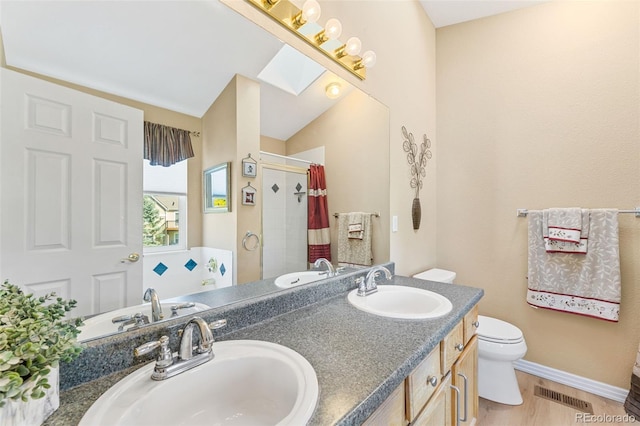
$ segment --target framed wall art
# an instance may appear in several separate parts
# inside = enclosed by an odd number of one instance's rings
[[[242,175],[245,177],[256,177],[257,173],[257,161],[252,158],[250,153],[247,155],[249,156],[242,159]]]
[[[252,187],[250,182],[248,185],[242,188],[242,204],[245,205],[255,205],[256,203],[256,192],[257,192],[256,188]]]

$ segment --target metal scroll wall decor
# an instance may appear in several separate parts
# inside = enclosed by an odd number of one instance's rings
[[[432,154],[430,150],[431,146],[431,142],[424,133],[423,137],[423,141],[420,145],[419,152],[413,134],[407,131],[406,127],[402,125],[403,145],[403,149],[407,154],[407,158],[411,171],[411,177],[410,186],[416,191],[412,203],[412,214],[413,230],[419,230],[421,219],[421,206],[419,197],[419,193],[423,186],[423,179],[426,175],[426,169],[427,161],[432,158]]]

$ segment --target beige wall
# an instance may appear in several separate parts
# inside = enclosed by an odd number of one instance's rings
[[[202,147],[201,168],[204,170],[224,162],[231,162],[231,189],[230,200],[231,212],[221,213],[212,213],[202,214],[203,245],[233,251],[234,259],[234,272],[233,276],[237,278],[236,269],[236,262],[237,216],[234,211],[237,207],[237,198],[234,193],[237,185],[233,178],[236,166],[235,161],[236,157],[237,123],[236,113],[237,109],[237,82],[235,76],[207,111],[202,118]]]
[[[238,283],[246,283],[261,279],[261,249],[248,250],[243,247],[242,241],[248,231],[261,235],[261,214],[262,198],[260,192],[262,185],[262,177],[260,173],[254,178],[242,177],[242,160],[250,154],[253,159],[259,160],[260,142],[260,88],[259,83],[242,76],[237,75],[237,131],[238,135],[233,184],[232,191],[236,197],[237,231],[238,235],[236,240],[237,254],[234,264],[237,269],[236,277]],[[241,201],[241,189],[249,184],[257,190],[255,205],[243,205]],[[247,245],[251,249],[253,241],[249,241]]]
[[[234,259],[234,283],[244,283],[260,279],[260,250],[250,251],[244,249],[242,243],[246,230],[260,234],[261,221],[259,192],[256,206],[241,205],[241,188],[250,183],[255,188],[261,188],[261,177],[249,178],[242,176],[241,162],[250,152],[254,159],[259,158],[260,142],[260,91],[258,83],[240,75],[236,75],[222,92],[203,117],[202,170],[224,162],[231,162],[231,212],[223,213],[209,213],[203,215],[203,244],[206,246],[232,250]]]
[[[640,40],[640,2],[604,1],[596,2],[554,2],[477,21],[443,28],[437,30],[438,150],[438,205],[437,250],[439,266],[458,271],[458,282],[485,289],[479,312],[508,320],[523,330],[529,349],[525,359],[627,389],[640,334],[637,317],[640,307],[640,221],[631,215],[620,215],[620,246],[623,290],[619,324],[529,307],[525,301],[527,282],[527,220],[516,216],[516,208],[539,209],[553,207],[608,207],[629,209],[640,204]]]
[[[261,135],[260,140],[260,150],[280,155],[286,155],[286,142],[282,140],[269,137]]]
[[[354,90],[342,100],[288,140],[287,141],[287,155],[295,156],[296,153],[321,146],[325,146],[325,158],[327,189],[327,198],[330,217],[332,262],[337,263],[337,227],[332,213],[354,211],[383,212],[380,218],[372,218],[372,246],[374,264],[389,261],[389,218],[386,213],[389,207],[389,115],[387,107],[358,90]]]
[[[362,41],[364,50],[371,49],[376,52],[378,60],[376,66],[368,72],[368,77],[364,82],[359,80],[262,14],[246,2],[239,0],[221,0],[227,4],[346,80],[389,107],[390,139],[390,150],[389,207],[380,213],[387,216],[389,222],[394,214],[399,217],[399,232],[390,234],[390,259],[396,262],[396,273],[407,275],[435,266],[436,216],[436,177],[435,168],[438,157],[438,142],[436,137],[435,94],[435,29],[418,1],[354,1],[340,0],[328,1],[320,0],[323,18],[334,16],[339,18],[343,25],[342,40],[357,35]],[[403,125],[420,138],[425,132],[433,143],[434,159],[428,164],[424,187],[420,194],[422,205],[422,224],[418,231],[412,230],[411,215],[411,205],[414,194],[409,184],[411,178],[410,171],[402,145],[401,129]]]

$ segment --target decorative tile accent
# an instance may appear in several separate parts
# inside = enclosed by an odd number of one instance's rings
[[[193,259],[189,259],[189,260],[184,266],[190,271],[192,271],[197,265],[197,264]]]
[[[160,276],[169,268],[161,262],[159,264],[154,267],[153,271],[159,275]]]
[[[273,193],[277,193],[280,188],[279,187],[277,184],[275,184],[270,188],[275,192]]]
[[[299,182],[296,186],[296,189],[299,193],[302,188],[301,184]]]
[[[222,276],[224,276],[224,275],[226,271],[226,269],[223,263],[220,267],[219,270]]]

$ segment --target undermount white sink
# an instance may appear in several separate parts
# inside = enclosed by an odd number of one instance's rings
[[[348,295],[348,301],[356,308],[369,313],[381,316],[404,319],[426,319],[435,318],[448,314],[452,309],[452,304],[447,298],[437,293],[428,290],[406,286],[392,285],[377,285],[378,292],[365,296],[357,296],[357,289],[352,291]]]
[[[79,426],[110,425],[299,425],[306,424],[314,412],[318,396],[318,383],[315,371],[306,359],[296,352],[284,346],[268,342],[248,340],[233,340],[213,343],[214,359],[166,380],[154,381],[150,377],[154,367],[153,363],[133,372],[105,392],[90,408],[80,422]]]
[[[280,276],[275,279],[275,285],[282,288],[287,288],[294,287],[300,285],[317,281],[328,277],[326,271],[303,271],[301,272],[295,272],[286,274]]]
[[[110,334],[117,333],[119,325],[112,323],[112,319],[121,316],[130,316],[139,313],[146,315],[152,322],[152,317],[151,302],[139,305],[123,308],[117,310],[104,313],[84,320],[84,325],[79,327],[80,333],[78,337],[78,341],[83,341]],[[195,303],[195,307],[181,309],[177,311],[178,315],[176,317],[172,317],[171,307],[180,303],[165,303],[161,303],[164,319],[176,318],[182,316],[191,314],[205,310],[210,309],[210,306],[200,303]],[[130,327],[132,326],[125,326],[125,330]]]

